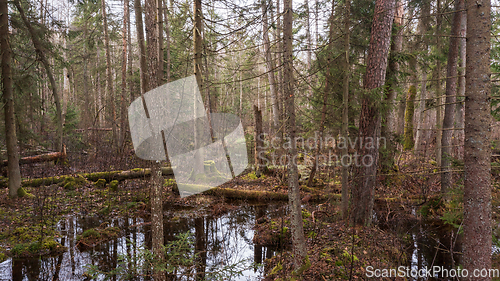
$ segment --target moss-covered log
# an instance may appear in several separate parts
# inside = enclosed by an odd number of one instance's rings
[[[98,173],[87,173],[71,175],[65,175],[52,177],[32,179],[24,179],[22,182],[22,186],[36,187],[54,184],[58,184],[64,182],[69,178],[75,178],[82,177],[90,181],[95,182],[101,179],[106,180],[108,183],[114,180],[121,181],[129,179],[146,178],[151,176],[151,170],[148,168],[144,169],[140,168],[124,171],[96,172]],[[162,167],[162,176],[173,176],[173,172],[172,168],[168,167]],[[0,187],[5,188],[7,187],[8,179],[0,176]]]
[[[284,201],[288,201],[288,193],[281,193],[265,191],[251,190],[241,190],[230,188],[221,188],[217,187],[203,192],[203,194],[210,195],[219,196],[223,196],[227,198],[233,199],[248,200],[263,200]],[[328,200],[329,196],[321,194],[312,194],[309,201],[315,201]],[[333,194],[332,196],[341,197],[337,194]]]

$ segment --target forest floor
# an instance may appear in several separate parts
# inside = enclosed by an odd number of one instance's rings
[[[313,187],[306,187],[307,168],[301,171],[301,198],[305,198],[303,205],[303,218],[308,254],[309,266],[297,280],[343,280],[366,279],[368,265],[374,269],[395,268],[412,264],[413,242],[408,227],[426,221],[453,234],[459,232],[461,225],[461,202],[460,175],[456,176],[456,187],[451,192],[451,201],[445,202],[439,199],[439,179],[435,162],[423,160],[417,161],[409,156],[399,160],[397,172],[380,176],[376,195],[374,224],[370,227],[350,227],[341,217],[339,196],[340,190],[339,171],[334,169],[322,169]],[[7,192],[0,193],[0,262],[9,257],[20,257],[57,254],[65,249],[56,240],[61,234],[57,227],[60,220],[65,216],[77,214],[87,216],[99,216],[110,220],[124,215],[142,217],[146,222],[150,221],[150,209],[146,178],[121,181],[115,188],[109,184],[99,185],[83,179],[70,187],[56,184],[35,188],[26,187],[29,196],[16,199],[7,198]],[[254,242],[258,244],[280,246],[283,250],[272,258],[266,261],[266,280],[286,280],[293,277],[289,220],[286,214],[278,212],[256,219]],[[113,161],[109,159],[96,159],[87,155],[69,158],[69,162],[63,165],[48,163],[24,165],[22,171],[23,178],[33,178],[122,169],[129,167],[148,167],[146,162]],[[175,220],[179,216],[199,216],[198,211],[182,212],[182,207],[200,208],[214,217],[239,206],[239,202],[222,197],[200,194],[181,199],[172,192],[173,180],[165,180],[163,198],[164,210],[181,209],[168,217]],[[220,187],[244,191],[265,191],[287,195],[287,182],[283,170],[274,169],[269,173],[257,178],[253,172],[248,172]],[[118,229],[108,229],[103,225],[98,239],[82,234],[80,244],[91,247],[102,240],[117,235]],[[500,200],[499,183],[495,180],[493,198],[493,217],[497,226],[499,216]],[[499,252],[494,251],[494,268],[500,268]],[[268,200],[264,197],[243,198],[243,202],[252,199]],[[493,234],[500,234],[496,225]],[[494,244],[499,243],[494,235]],[[452,241],[451,250],[456,247]]]

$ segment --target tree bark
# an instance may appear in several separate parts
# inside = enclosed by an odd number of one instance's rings
[[[12,54],[9,39],[9,25],[8,0],[0,0],[0,36],[1,58],[2,90],[2,95],[4,106],[6,144],[8,161],[8,171],[9,179],[8,184],[10,197],[17,197],[18,190],[21,186],[21,178],[19,164],[18,139],[17,141],[15,118],[15,112],[13,92],[11,70],[11,58]]]
[[[287,149],[288,163],[287,167],[289,184],[289,200],[290,208],[292,241],[293,247],[293,261],[295,270],[299,270],[304,265],[307,254],[303,229],[302,213],[299,190],[298,175],[298,169],[296,161],[297,156],[296,139],[296,126],[295,115],[294,92],[293,61],[293,36],[292,29],[293,19],[292,0],[284,0],[284,28],[283,35],[284,57],[284,89],[286,112],[287,113],[286,128],[287,135],[291,142],[291,146]]]
[[[403,40],[402,33],[404,8],[401,1],[397,0],[396,5],[393,25],[390,55],[388,63],[387,77],[386,80],[388,90],[385,99],[385,101],[388,107],[384,112],[384,117],[385,123],[381,128],[381,134],[386,140],[386,146],[381,149],[383,151],[381,160],[382,172],[386,173],[394,169],[394,159],[396,149],[395,146],[394,133],[396,130],[397,119],[396,121],[396,110],[395,103],[397,95],[397,91],[396,90],[398,83],[399,62],[397,60],[398,55],[401,53]]]
[[[374,200],[374,195],[379,155],[378,154],[378,143],[380,136],[381,117],[378,105],[380,101],[376,100],[372,92],[375,91],[381,91],[385,81],[391,33],[394,15],[395,0],[377,0],[375,6],[375,11],[372,25],[370,43],[367,61],[366,73],[364,77],[364,89],[368,92],[363,96],[359,127],[360,137],[360,141],[363,141],[363,145],[359,145],[359,154],[362,158],[360,165],[356,168],[357,174],[353,188],[353,222],[357,225],[370,225],[372,220],[372,215]],[[370,142],[371,137],[371,145],[366,144]],[[371,159],[371,162],[365,159]]]
[[[462,18],[466,16],[465,12],[461,11],[465,8],[465,0],[456,0],[455,5],[455,13],[453,19],[451,34],[449,41],[449,46],[447,66],[446,93],[445,110],[443,123],[441,159],[441,168],[442,172],[441,177],[441,193],[445,194],[452,184],[452,174],[449,172],[450,168],[452,153],[452,139],[455,113],[454,113],[456,105],[455,106],[457,91],[457,76],[458,72],[457,67],[459,52],[459,37]]]
[[[164,242],[163,215],[163,203],[162,199],[163,183],[163,179],[161,176],[161,168],[160,163],[156,161],[151,161],[151,171],[152,175],[151,180],[150,194],[151,206],[152,228],[152,251],[156,258],[160,263],[164,258],[163,246]],[[156,0],[145,0],[145,7],[146,36],[147,40],[148,66],[148,84],[147,91],[152,90],[159,85],[158,76],[159,68],[158,48],[159,46],[157,12]],[[165,280],[165,274],[158,270],[154,270],[153,274],[154,280]],[[147,118],[150,118],[148,110]],[[155,135],[153,131],[153,136]]]
[[[384,137],[388,138],[390,134],[396,132],[397,123],[395,105],[397,94],[396,88],[398,84],[397,76],[400,68],[397,57],[402,50],[403,38],[402,34],[403,30],[403,22],[404,8],[401,0],[397,0],[396,4],[393,27],[392,40],[390,54],[390,58],[388,64],[387,79],[388,93],[386,97],[386,101],[389,107],[385,112],[385,116],[384,118],[386,122],[382,129],[382,133]]]
[[[422,144],[428,140],[428,135],[427,126],[429,118],[429,112],[426,108],[427,90],[427,65],[425,61],[424,61],[421,67],[422,76],[419,107],[417,111],[417,129],[415,141],[415,151],[419,154],[423,152],[422,148]],[[426,33],[429,31],[430,27],[429,20],[430,22],[430,2],[424,1],[422,4],[419,24],[418,29],[419,33],[422,34],[422,38],[421,43],[423,49],[426,50],[428,49],[428,41]]]
[[[66,159],[66,155],[67,156],[65,147],[63,147],[63,151],[50,153],[34,156],[24,157],[20,159],[18,159],[18,165],[21,164],[26,164],[42,162],[54,161],[58,161]],[[8,166],[9,162],[9,159],[1,162],[0,163],[0,167],[3,166]]]
[[[164,65],[163,60],[164,62],[163,37],[163,0],[156,0],[157,12],[157,26],[158,48],[158,73],[157,84],[158,86],[163,84],[164,76]]]
[[[134,0],[134,5],[136,25],[137,38],[138,42],[140,55],[139,54],[140,76],[141,93],[147,92],[148,81],[146,73],[146,54],[144,34],[143,28],[142,11],[141,0]]]
[[[272,117],[274,130],[277,131],[279,128],[279,115],[280,117],[279,108],[279,103],[277,95],[276,87],[275,70],[274,60],[272,59],[268,31],[269,30],[267,13],[268,9],[268,5],[267,1],[263,1],[262,7],[263,17],[263,42],[265,51],[266,69],[268,73],[269,86],[270,90],[271,97],[272,111],[273,112]]]
[[[436,78],[435,85],[436,89],[435,93],[436,97],[436,134],[436,160],[438,167],[441,167],[442,161],[442,137],[443,133],[442,128],[442,108],[441,85],[441,60],[437,59],[435,71],[436,73],[435,80]],[[441,5],[441,0],[437,0],[437,4],[436,29],[436,43],[437,55],[440,56],[441,50],[441,34],[442,24]]]
[[[171,42],[170,24],[168,14],[169,16],[169,10],[167,7],[166,2],[165,5],[164,12],[164,16],[166,35],[166,65],[167,63],[166,72],[166,83],[170,82],[171,75],[170,71],[171,65],[171,59],[170,46]]]
[[[304,5],[305,5],[306,19],[306,30],[307,50],[306,57],[307,69],[307,73],[306,71],[307,76],[308,90],[307,97],[312,98],[313,93],[312,84],[311,86],[312,80],[312,75],[310,74],[311,70],[312,62],[312,44],[310,26],[310,15],[309,0],[305,0]]]
[[[454,145],[455,145],[454,154],[458,159],[463,159],[464,129],[464,100],[466,85],[465,73],[466,63],[466,33],[467,17],[463,15],[462,19],[460,31],[460,58],[458,76],[458,96],[457,100],[461,102],[456,103],[455,116]]]
[[[261,160],[261,152],[263,149],[264,145],[263,141],[262,118],[262,112],[263,111],[259,110],[258,106],[254,104],[253,108],[254,112],[255,126],[255,158],[254,156],[255,170],[256,174],[260,174],[262,161]]]
[[[469,274],[468,280],[491,280],[491,277],[481,278],[473,278],[471,273],[476,269],[491,269],[491,248],[492,244],[491,221],[491,158],[490,135],[491,125],[490,106],[491,83],[490,79],[491,73],[490,67],[491,29],[491,0],[485,0],[480,2],[467,2],[467,47],[466,84],[467,90],[465,104],[465,181],[463,202],[464,206],[464,218],[463,222],[464,230],[463,253],[462,262],[463,268],[468,270]]]
[[[111,106],[112,121],[111,122],[113,138],[115,142],[115,148],[120,143],[118,139],[117,128],[117,123],[115,103],[115,95],[113,87],[113,81],[111,65],[111,56],[109,42],[109,36],[108,29],[106,8],[106,4],[105,0],[101,0],[101,9],[103,20],[104,40],[105,44],[104,45],[105,49],[106,63],[106,82],[107,88],[106,86],[108,102]]]
[[[404,119],[405,123],[404,132],[404,150],[409,150],[413,149],[414,145],[413,132],[413,128],[414,106],[414,102],[416,94],[416,89],[415,85],[411,85],[408,92],[408,98],[407,96],[405,115]]]
[[[49,62],[45,56],[46,50],[42,44],[37,36],[35,31],[32,26],[30,22],[26,16],[23,9],[18,0],[13,2],[19,12],[23,22],[27,28],[31,38],[33,44],[37,54],[39,56],[43,66],[49,79],[56,108],[56,135],[56,150],[62,151],[63,147],[63,122],[62,107],[59,95],[57,91],[57,87]]]
[[[129,0],[124,0],[124,13],[122,35],[122,59],[121,80],[122,86],[121,93],[121,97],[120,104],[121,102],[120,117],[120,131],[118,145],[119,151],[122,152],[124,148],[125,139],[126,133],[126,113],[125,115],[127,109],[126,104],[126,100],[125,96],[127,92],[127,64],[128,32],[129,10]]]
[[[315,175],[318,169],[318,163],[319,155],[322,149],[321,145],[323,137],[327,111],[327,104],[328,96],[332,90],[332,86],[334,82],[332,76],[333,66],[334,65],[330,64],[326,71],[325,78],[325,87],[323,93],[323,101],[321,115],[321,119],[319,127],[319,139],[317,140],[314,160],[308,180],[307,186],[312,186]],[[334,14],[335,0],[332,3],[332,9],[329,21],[329,41],[327,49],[328,51],[328,56],[333,56],[334,48],[334,41],[333,39],[335,35]],[[345,67],[347,75],[349,75],[348,72],[349,63],[343,66]],[[345,39],[349,40],[348,39],[349,34],[347,34]]]
[[[345,5],[345,9],[344,22],[345,20],[344,29],[345,39],[344,43],[345,59],[344,71],[343,84],[343,102],[342,123],[341,134],[346,141],[348,138],[348,126],[349,120],[348,116],[349,98],[349,85],[350,67],[349,63],[350,31],[350,0],[346,0]],[[343,163],[342,168],[342,187],[341,191],[342,197],[342,215],[345,221],[348,217],[349,199],[349,193],[348,178],[349,174],[348,169],[349,167]],[[348,157],[348,151],[347,146],[344,146],[342,150],[342,159]],[[330,37],[330,41],[334,38]],[[333,29],[332,27],[329,28]]]

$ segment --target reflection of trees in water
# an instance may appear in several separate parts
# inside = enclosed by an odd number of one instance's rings
[[[456,269],[460,262],[460,253],[462,249],[461,242],[461,237],[456,238],[457,229],[445,225],[437,226],[426,223],[419,223],[407,228],[407,231],[409,239],[407,252],[409,260],[408,262],[412,269],[418,270],[426,267],[428,269],[434,266],[441,266],[445,269]],[[441,280],[448,280],[446,279],[438,279]]]
[[[146,267],[140,256],[142,252],[141,248],[151,249],[151,229],[149,225],[139,225],[145,221],[140,218],[133,218],[127,217],[113,220],[107,225],[101,225],[104,219],[97,217],[81,217],[77,218],[71,217],[61,221],[59,226],[63,235],[59,241],[64,246],[69,249],[60,256],[13,260],[10,265],[12,280],[83,280],[83,274],[88,270],[84,267],[89,264],[97,266],[100,271],[109,272],[118,267],[123,267],[127,273],[136,276],[136,280],[150,280],[151,269]],[[201,280],[208,274],[222,269],[227,266],[247,260],[246,266],[250,266],[251,262],[261,263],[274,255],[274,250],[253,244],[253,227],[257,218],[265,215],[278,207],[273,205],[263,206],[244,206],[218,217],[205,216],[192,219],[182,219],[175,221],[165,221],[164,226],[164,238],[167,243],[175,240],[178,235],[182,233],[191,232],[192,248],[187,254],[192,257],[197,254],[196,264],[189,266],[178,266],[172,274],[166,274],[167,280]],[[76,236],[91,228],[111,226],[122,228],[121,236],[102,243],[93,248],[87,249],[75,247]],[[126,260],[118,261],[120,255],[126,256]],[[111,277],[111,280],[118,280],[121,278]],[[253,273],[246,271],[245,276]]]

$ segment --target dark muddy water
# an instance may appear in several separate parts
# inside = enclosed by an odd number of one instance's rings
[[[104,221],[96,217],[70,217],[60,222],[59,227],[63,236],[58,241],[69,249],[62,254],[52,257],[10,259],[0,264],[0,280],[90,280],[87,276],[88,265],[96,265],[101,271],[106,272],[122,267],[124,272],[134,272],[134,268],[138,273],[132,280],[150,280],[149,272],[141,267],[143,248],[151,249],[151,231],[149,225],[141,225],[145,220],[138,218],[125,218],[113,220],[109,226],[116,226],[123,230],[118,237],[89,249],[83,249],[76,245],[76,236],[87,229],[99,226]],[[175,274],[167,277],[171,280],[195,280],[198,272],[214,273],[219,271],[225,273],[226,280],[260,280],[264,270],[263,266],[257,267],[252,266],[253,263],[260,263],[274,255],[275,250],[267,247],[256,245],[252,242],[256,217],[277,209],[280,205],[243,205],[237,208],[217,217],[205,216],[194,218],[183,218],[182,212],[174,221],[166,222],[164,227],[165,241],[173,241],[178,234],[189,232],[192,248],[188,255],[192,255],[196,252],[198,256],[198,265],[190,267],[179,267]],[[227,270],[232,264],[234,271],[239,271],[244,275],[232,274]],[[123,280],[123,276],[110,276],[110,280]],[[108,276],[100,273],[98,279],[103,280]],[[166,220],[170,214],[178,214],[169,211]],[[191,210],[183,210],[186,215]],[[221,276],[212,278],[220,280]],[[120,257],[127,257],[121,261]]]
[[[165,223],[165,241],[173,241],[180,234],[188,232],[192,241],[190,254],[198,253],[198,266],[180,267],[168,279],[173,280],[196,280],[195,276],[202,276],[204,271],[208,280],[209,273],[226,272],[225,279],[213,276],[212,280],[260,280],[263,275],[265,265],[258,267],[252,266],[253,262],[260,264],[267,258],[272,257],[277,249],[253,244],[255,219],[270,212],[275,212],[282,205],[274,204],[244,204],[217,217],[203,215],[193,218],[192,214],[193,210],[168,210],[164,219],[176,218]],[[104,220],[97,217],[69,217],[59,223],[59,228],[63,235],[58,241],[67,247],[67,251],[60,255],[52,257],[10,259],[0,264],[0,280],[90,280],[86,275],[89,265],[94,265],[103,272],[109,272],[117,268],[123,268],[122,272],[138,272],[132,280],[150,280],[149,271],[143,268],[142,249],[151,249],[151,228],[140,218],[124,218],[113,220],[109,226],[116,226],[122,229],[118,237],[92,248],[83,249],[76,245],[76,236],[87,229],[100,226]],[[461,236],[457,234],[457,229],[446,225],[438,221],[420,221],[416,219],[416,211],[403,219],[394,218],[388,221],[387,210],[380,206],[376,206],[375,222],[383,229],[396,232],[405,242],[406,263],[405,268],[415,271],[436,266],[449,270],[454,269],[460,264]],[[458,280],[452,277],[446,278],[440,275],[431,276],[408,278],[408,280]],[[110,275],[108,280],[123,280],[123,275],[115,276]],[[229,274],[231,265],[235,271],[241,271],[242,275]],[[99,274],[97,280],[105,280],[107,275]]]

